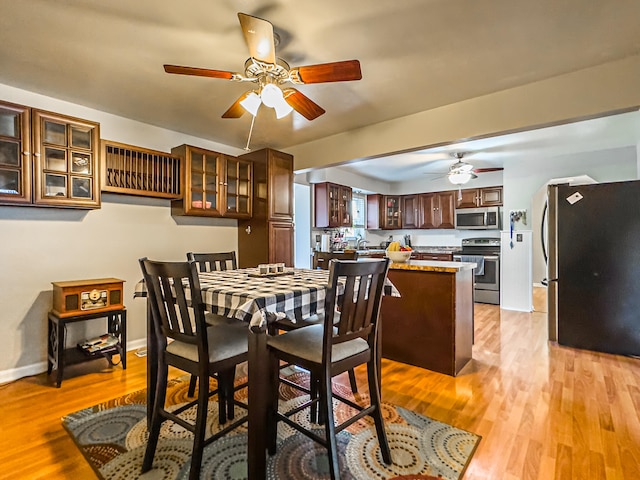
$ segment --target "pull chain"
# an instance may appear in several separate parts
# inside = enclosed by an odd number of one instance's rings
[[[248,137],[247,143],[245,147],[244,146],[244,150],[248,151],[250,150],[249,146],[253,128],[256,116],[252,116],[252,120]]]

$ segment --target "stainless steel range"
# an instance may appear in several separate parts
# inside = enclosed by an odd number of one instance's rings
[[[454,256],[455,261],[473,260],[467,257],[482,257],[483,263],[482,268],[477,268],[474,277],[474,298],[475,302],[500,305],[500,262],[501,242],[499,238],[489,237],[490,238],[482,237],[478,238],[462,239],[462,251]]]

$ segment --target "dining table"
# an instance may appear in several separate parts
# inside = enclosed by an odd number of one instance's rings
[[[324,311],[324,302],[329,280],[329,271],[293,268],[287,268],[281,273],[261,274],[257,267],[223,271],[200,272],[198,276],[203,300],[207,311],[239,320],[247,323],[249,331],[248,356],[248,445],[247,460],[248,476],[249,480],[264,479],[266,474],[267,400],[268,390],[267,324],[271,321],[285,317],[295,321]],[[157,341],[149,306],[147,308],[147,404],[151,405],[155,396],[157,368]],[[146,284],[141,280],[135,287],[134,297],[146,297]]]

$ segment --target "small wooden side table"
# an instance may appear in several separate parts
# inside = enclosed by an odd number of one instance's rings
[[[48,315],[48,374],[57,369],[56,382],[57,388],[61,386],[65,366],[93,360],[100,357],[105,357],[113,367],[112,354],[119,354],[123,369],[126,369],[126,308],[122,308],[105,312],[99,312],[80,314],[71,316],[61,317],[52,311]],[[112,348],[93,355],[88,355],[76,347],[66,348],[66,326],[71,323],[92,320],[102,318],[107,318],[107,332],[118,338],[118,343]]]

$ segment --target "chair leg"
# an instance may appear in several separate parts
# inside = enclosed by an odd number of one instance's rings
[[[236,370],[235,366],[229,370],[228,379],[228,394],[226,398],[227,415],[228,419],[233,420],[235,414],[234,410],[235,406],[235,378]]]
[[[340,480],[340,475],[338,457],[336,435],[333,412],[332,391],[332,387],[331,378],[328,372],[324,372],[320,386],[321,409],[325,423],[325,435],[327,447],[330,476],[332,480]]]
[[[355,375],[354,369],[349,369],[348,372],[349,380],[351,388],[353,394],[357,394],[358,392],[358,388]]]
[[[384,426],[381,407],[381,402],[378,377],[377,364],[377,360],[374,356],[367,364],[368,382],[371,403],[375,408],[371,415],[373,417],[383,460],[387,464],[393,464],[390,449]]]
[[[191,375],[188,391],[188,395],[189,397],[193,397],[194,396],[197,383],[197,376],[195,375]]]
[[[227,378],[224,371],[222,371],[217,373],[217,379],[218,401],[219,424],[222,425],[227,421],[228,388],[227,383]]]
[[[142,473],[149,471],[152,467],[153,461],[159,438],[161,426],[163,421],[159,411],[164,408],[166,395],[168,376],[168,366],[166,364],[158,366],[157,372],[156,391],[153,405],[147,405],[147,408],[152,408],[151,423],[149,430],[149,436],[144,456],[142,467]]]
[[[208,373],[198,375],[200,386],[198,393],[197,411],[195,424],[194,441],[189,474],[189,480],[199,480],[201,467],[204,446],[208,401],[208,388],[203,388],[204,385],[208,385]]]
[[[279,389],[280,382],[279,378],[280,370],[279,360],[274,355],[270,355],[268,361],[268,372],[269,378],[267,379],[268,385],[267,400],[268,398],[267,411],[267,447],[269,455],[275,455],[277,451],[277,436]]]
[[[309,386],[310,390],[310,399],[313,400],[318,398],[318,377],[314,372],[310,372],[310,382]],[[313,403],[310,408],[310,423],[316,423],[321,424],[322,411],[318,412],[318,403]]]

